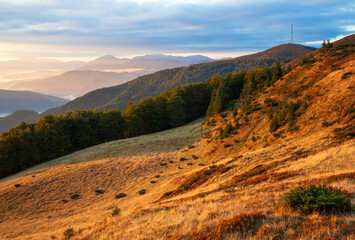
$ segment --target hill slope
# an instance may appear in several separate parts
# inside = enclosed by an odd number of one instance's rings
[[[189,83],[204,82],[210,77],[218,73],[225,74],[237,71],[244,69],[248,69],[256,67],[266,67],[271,66],[278,61],[286,63],[315,49],[300,45],[292,44],[283,44],[259,53],[254,54],[233,59],[223,60],[206,63],[192,65],[185,67],[164,70],[151,74],[143,76],[118,86],[108,88],[98,89],[72,101],[62,106],[45,112],[44,114],[62,114],[69,111],[98,108],[101,109],[107,109],[118,108],[123,110],[129,102],[137,102],[144,97],[149,97],[157,95],[166,90]]]
[[[209,125],[202,128],[209,132],[190,147],[192,137],[182,145],[173,139],[184,138],[196,134],[191,128],[185,128],[185,135],[178,131],[168,141],[157,134],[103,144],[53,161],[55,166],[0,183],[0,239],[38,239],[61,238],[65,230],[73,228],[75,235],[73,239],[323,239],[354,239],[355,215],[339,214],[328,216],[317,214],[301,216],[285,208],[283,204],[283,194],[292,188],[309,184],[326,184],[348,191],[354,204],[355,170],[353,165],[355,153],[354,69],[355,59],[354,46],[328,51],[320,51],[274,84],[257,95],[251,104],[253,111],[246,113],[243,107],[234,113],[226,112],[210,120]],[[275,131],[270,132],[275,113],[282,113],[285,105],[290,107],[291,103],[302,103],[304,107],[297,108],[291,125],[289,117],[285,124],[281,121]],[[127,149],[131,144],[139,149],[139,156],[126,155],[116,149]],[[233,130],[222,139],[221,133],[229,124]],[[125,197],[119,198],[119,193],[126,193]],[[138,192],[142,189],[146,190],[144,195]],[[166,152],[159,152],[163,145]]]
[[[18,110],[16,111],[10,115],[4,117],[0,117],[0,135],[4,132],[8,131],[11,128],[18,125],[23,121],[27,121],[30,119],[34,118],[39,114],[35,111],[29,110]]]
[[[67,102],[67,100],[56,97],[51,96],[27,91],[17,91],[1,90],[0,88],[0,113],[11,113],[17,110],[33,110],[39,112],[45,111],[46,110],[63,104]]]

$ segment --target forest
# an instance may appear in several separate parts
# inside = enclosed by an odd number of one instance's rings
[[[209,117],[220,113],[227,108],[233,109],[236,99],[244,103],[244,107],[248,107],[257,92],[269,86],[279,79],[284,73],[278,62],[273,68],[260,68],[247,71],[243,70],[236,73],[231,73],[224,76],[217,74],[210,78],[204,83],[189,84],[166,91],[157,96],[143,99],[137,103],[129,103],[123,115],[119,110],[100,111],[84,110],[73,112],[69,112],[64,115],[47,115],[35,123],[27,123],[23,122],[18,126],[1,135],[0,144],[0,177],[5,177],[30,167],[85,148],[109,141],[156,132],[180,126],[206,115]]]

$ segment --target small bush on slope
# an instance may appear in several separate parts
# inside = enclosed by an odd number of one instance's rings
[[[341,212],[347,212],[351,211],[351,203],[350,198],[348,194],[337,188],[335,188],[330,186],[322,185],[317,186],[312,184],[307,187],[299,187],[292,189],[286,193],[284,198],[287,206],[296,211],[303,213],[307,213],[318,212],[322,213]]]

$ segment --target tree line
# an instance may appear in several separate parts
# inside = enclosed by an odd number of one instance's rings
[[[209,117],[219,113],[229,107],[233,108],[234,100],[242,96],[244,100],[250,98],[256,91],[268,86],[282,76],[282,70],[279,63],[273,68],[255,69],[247,71],[243,70],[236,73],[231,73],[224,76],[217,74],[210,78],[204,83],[189,84],[166,91],[156,97],[144,98],[137,104],[129,103],[123,115],[119,110],[100,111],[90,110],[71,112],[59,116],[47,115],[35,123],[27,123],[23,122],[18,126],[1,135],[0,144],[0,177],[4,177],[40,163],[95,145],[109,141],[156,132],[180,126],[205,115]]]

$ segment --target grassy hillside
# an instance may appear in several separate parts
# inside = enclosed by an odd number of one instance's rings
[[[0,239],[60,239],[73,233],[72,239],[355,239],[355,219],[353,213],[323,213],[303,214],[293,211],[285,205],[284,196],[290,189],[311,184],[326,184],[343,189],[351,198],[351,203],[354,207],[355,171],[354,165],[355,147],[354,74],[355,54],[353,46],[326,48],[309,58],[271,86],[254,96],[251,101],[238,101],[233,112],[228,111],[210,119],[201,129],[207,132],[200,135],[192,130],[199,125],[172,130],[173,136],[154,134],[144,139],[132,138],[127,146],[117,147],[122,142],[108,143],[55,160],[59,165],[44,169],[0,183]],[[115,149],[131,149],[130,154],[115,153]],[[277,122],[277,128],[271,128],[273,122]],[[176,140],[180,137],[191,140]],[[144,150],[147,145],[150,151]]]
[[[269,49],[263,52],[231,59],[191,65],[187,67],[176,68],[164,70],[151,74],[145,75],[121,85],[113,87],[99,89],[91,92],[62,106],[45,112],[44,114],[62,114],[69,111],[73,111],[83,109],[92,109],[97,108],[101,110],[106,109],[118,108],[123,110],[129,102],[137,102],[144,97],[156,96],[166,90],[189,83],[203,82],[217,73],[224,75],[228,73],[235,72],[244,69],[249,69],[259,67],[270,67],[278,61],[285,63],[302,56],[315,49],[295,44],[284,44]]]

